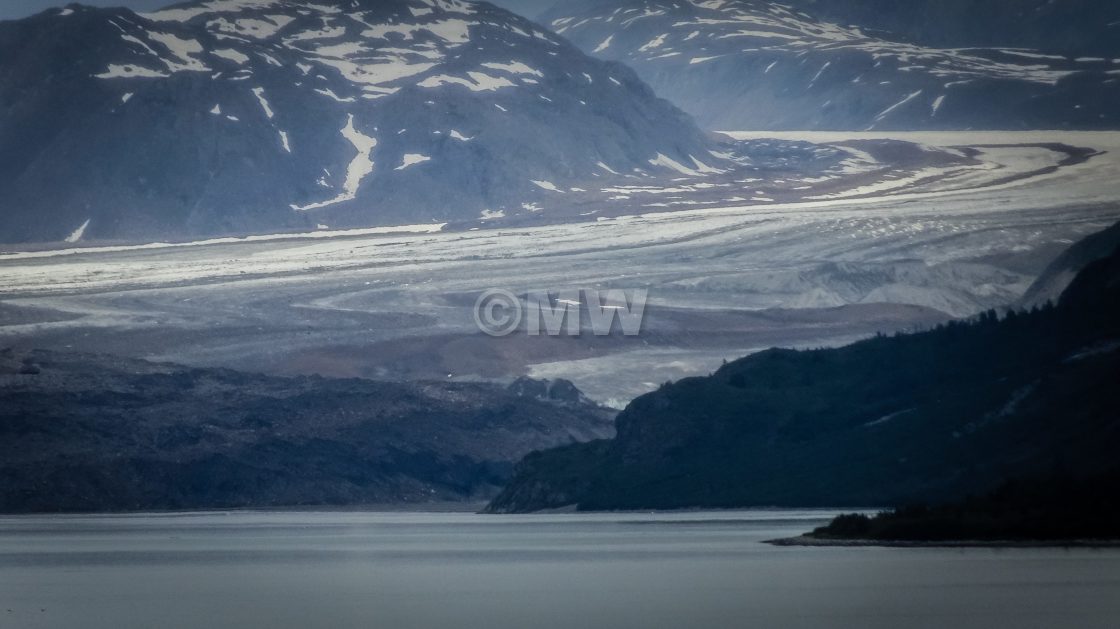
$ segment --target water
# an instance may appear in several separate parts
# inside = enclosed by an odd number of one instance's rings
[[[269,627],[389,628],[716,627],[953,627],[1080,627],[1115,627],[1120,614],[1120,551],[1081,549],[859,549],[775,548],[760,541],[801,533],[829,518],[822,512],[759,511],[718,513],[483,516],[469,514],[254,512],[109,516],[0,517],[0,628],[79,627],[84,629]]]

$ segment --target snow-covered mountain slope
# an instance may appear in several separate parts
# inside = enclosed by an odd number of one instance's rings
[[[1019,47],[1010,34],[974,38],[987,47],[934,47],[935,36],[920,24],[870,17],[876,14],[851,6],[861,4],[824,0],[792,0],[781,4],[752,0],[598,0],[594,2],[562,3],[544,16],[550,27],[593,55],[629,64],[662,95],[695,116],[702,127],[714,129],[1095,129],[1120,127],[1120,58],[1076,55],[1067,35],[1054,45],[1061,51]],[[1097,15],[1104,30],[1112,29],[1119,38],[1120,4],[1084,0],[1072,29],[1088,19],[1085,14]],[[934,13],[931,2],[905,6],[896,12],[912,16]],[[1109,50],[1106,35],[1095,30],[1084,51]],[[963,24],[963,11],[941,20],[941,31],[950,23]],[[849,25],[851,20],[864,20],[876,29]],[[1015,43],[996,46],[1002,36]],[[898,26],[899,32],[880,30],[884,26]],[[1049,5],[1047,16],[1063,10]]]
[[[508,215],[594,177],[600,182],[636,170],[680,174],[653,161],[691,164],[693,155],[718,163],[707,151],[712,145],[686,115],[660,99],[627,68],[592,58],[526,19],[489,4],[447,0],[201,0],[146,14],[73,5],[0,26],[0,242],[171,238],[380,225],[425,224]]]

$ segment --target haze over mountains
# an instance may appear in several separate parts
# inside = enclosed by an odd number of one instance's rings
[[[690,165],[692,156],[714,165],[722,159],[707,153],[713,146],[686,116],[656,96],[625,67],[595,60],[527,20],[491,5],[450,0],[204,0],[149,14],[75,6],[0,24],[0,179],[6,192],[0,200],[0,240],[7,242],[94,239],[165,238],[356,226],[442,223],[535,210],[534,200],[555,198],[580,181],[609,179],[641,168],[649,176],[679,172],[649,163],[660,157]]]
[[[1116,129],[1120,122],[1120,5],[1103,0],[1049,2],[1044,0],[985,2],[845,2],[838,0],[792,0],[781,4],[754,0],[622,0],[618,2],[586,1],[560,4],[541,18],[553,29],[596,57],[626,62],[661,95],[695,116],[702,127],[721,130],[836,129]]]

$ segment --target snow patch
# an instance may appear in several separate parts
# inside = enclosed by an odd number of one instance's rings
[[[831,65],[831,61],[824,64],[812,79],[809,84],[815,83]]]
[[[542,189],[554,192],[563,193],[563,191],[553,183],[549,181],[543,180],[530,180],[534,185]]]
[[[411,166],[430,161],[432,157],[420,154],[411,153],[403,155],[402,164],[394,169],[396,171],[401,171]]]
[[[355,97],[341,97],[339,96],[329,88],[315,88],[314,91],[327,96],[338,102],[347,103],[355,102]]]
[[[503,77],[495,77],[479,72],[472,71],[467,73],[469,78],[456,77],[448,75],[438,75],[427,78],[418,83],[418,87],[431,88],[439,87],[445,84],[451,84],[460,85],[477,92],[486,91],[494,91],[506,87],[515,87],[514,83]]]
[[[354,146],[358,153],[348,166],[346,179],[343,185],[343,191],[333,199],[303,206],[291,205],[292,209],[299,211],[305,211],[318,209],[339,203],[355,199],[362,180],[372,172],[375,165],[372,158],[372,153],[378,142],[375,138],[363,134],[355,128],[353,114],[348,114],[348,123],[340,132],[342,136]]]
[[[121,65],[111,64],[107,71],[93,76],[99,79],[128,78],[165,78],[169,76],[168,74],[158,71],[130,64]]]
[[[203,46],[195,39],[183,39],[171,34],[155,32],[149,32],[148,37],[164,46],[177,59],[182,63],[174,63],[164,59],[165,63],[171,71],[210,71],[208,67],[200,61],[191,56],[203,52]]]
[[[667,37],[667,34],[661,34],[656,37],[638,49],[641,52],[645,52],[661,47],[664,43]]]
[[[237,12],[249,9],[264,9],[277,5],[277,0],[212,0],[187,8],[170,8],[148,13],[139,13],[141,17],[156,21],[167,21],[184,22],[189,21],[196,17],[210,13],[223,12]]]
[[[612,174],[617,175],[621,175],[609,166],[600,160],[596,165],[600,168]]]
[[[936,116],[936,115],[944,102],[946,95],[941,95],[936,98],[932,105],[932,115]]]
[[[263,88],[259,87],[256,87],[251,90],[260,104],[267,118],[270,120],[274,118],[274,113],[265,97]]]
[[[661,153],[658,153],[656,158],[648,161],[651,165],[665,167],[671,169],[688,176],[701,176],[701,173],[696,170],[691,169]]]
[[[880,121],[897,109],[912,101],[923,93],[921,89],[910,94],[900,101],[889,107],[878,114],[875,119],[876,122]]]
[[[295,18],[284,15],[270,15],[260,19],[250,18],[238,19],[232,22],[224,18],[219,18],[207,23],[208,29],[231,35],[249,37],[257,39],[268,39],[275,35]]]
[[[518,74],[533,75],[539,77],[544,77],[543,73],[521,62],[500,63],[494,62],[487,62],[480,64],[484,67],[491,69],[499,70],[514,74]]]
[[[218,57],[226,59],[238,64],[243,65],[251,59],[248,56],[234,49],[219,49],[212,51],[212,54]]]
[[[84,223],[68,236],[65,240],[66,243],[75,243],[81,240],[92,219],[87,219]]]

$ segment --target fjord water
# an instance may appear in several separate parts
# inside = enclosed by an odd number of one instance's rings
[[[804,511],[747,511],[670,514],[568,514],[533,516],[487,516],[468,514],[320,512],[255,512],[82,516],[0,517],[0,627],[168,628],[441,627],[533,628],[588,627],[1114,627],[1120,610],[1120,550],[992,549],[778,548],[760,542],[803,532],[826,521],[831,513]]]

